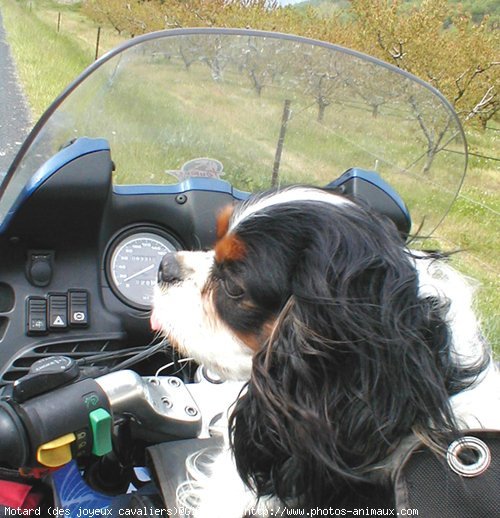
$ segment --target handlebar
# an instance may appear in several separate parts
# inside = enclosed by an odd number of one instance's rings
[[[142,378],[133,371],[120,371],[108,374],[95,379],[82,377],[74,360],[64,357],[51,357],[35,362],[27,375],[16,382],[9,393],[0,398],[0,464],[14,468],[25,467],[59,467],[72,459],[93,454],[101,457],[112,450],[112,433],[114,420],[120,416],[127,415],[134,426],[134,437],[151,442],[197,437],[201,429],[201,413],[183,382],[176,377]]]
[[[0,464],[7,464],[12,467],[17,467],[24,466],[27,458],[27,439],[25,431],[21,421],[13,407],[5,401],[0,401]]]

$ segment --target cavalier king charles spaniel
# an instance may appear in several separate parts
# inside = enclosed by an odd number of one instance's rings
[[[418,438],[441,455],[462,428],[500,428],[500,385],[498,373],[482,337],[471,307],[471,289],[453,269],[435,257],[408,249],[392,221],[338,194],[315,188],[295,187],[261,194],[224,211],[218,217],[217,240],[213,251],[168,253],[161,262],[151,327],[162,331],[177,350],[228,379],[245,381],[244,389],[229,414],[228,447],[214,462],[211,476],[204,483],[196,516],[238,518],[286,506],[310,510],[319,508],[386,507],[393,506],[391,480],[398,453],[409,438]]]

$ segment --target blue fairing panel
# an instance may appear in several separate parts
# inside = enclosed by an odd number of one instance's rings
[[[114,185],[113,190],[114,194],[121,195],[141,195],[162,194],[173,195],[185,193],[191,191],[203,191],[216,192],[230,195],[239,200],[244,200],[248,198],[250,193],[235,189],[231,184],[223,180],[217,179],[212,179],[193,177],[176,184],[164,185],[155,184],[137,185]]]
[[[0,225],[0,233],[4,232],[15,214],[27,199],[33,195],[46,181],[71,162],[86,155],[102,151],[109,151],[110,147],[108,141],[104,139],[94,139],[82,137],[63,148],[40,167],[27,183]],[[230,194],[236,199],[241,200],[248,198],[249,193],[234,189],[231,184],[223,180],[192,177],[176,184],[170,185],[114,185],[113,192],[117,195],[146,195],[157,194],[174,195],[192,191],[206,191]]]
[[[68,164],[74,160],[89,154],[101,151],[109,151],[109,143],[104,139],[92,139],[83,137],[78,139],[66,147],[63,148],[43,164],[33,175],[24,187],[0,225],[0,234],[5,231],[14,215],[27,199],[51,177]]]

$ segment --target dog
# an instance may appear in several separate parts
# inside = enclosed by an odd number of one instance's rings
[[[471,290],[458,273],[437,257],[408,249],[392,221],[341,195],[310,187],[296,186],[264,193],[220,212],[217,222],[217,240],[213,250],[171,253],[162,258],[151,320],[153,329],[160,330],[178,351],[217,372],[222,378],[247,381],[228,418],[228,449],[215,460],[210,478],[204,481],[196,516],[238,518],[286,506],[303,509],[394,506],[390,481],[399,450],[408,438],[418,438],[441,455],[462,428],[500,428],[500,413],[493,410],[500,401],[500,379],[473,312]]]

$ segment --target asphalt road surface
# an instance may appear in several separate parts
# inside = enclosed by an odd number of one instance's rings
[[[3,25],[2,13],[0,11],[0,180],[3,176],[3,173],[7,170],[29,130],[32,124],[30,112],[24,95],[19,83],[14,62],[8,45],[6,39],[5,31]]]

